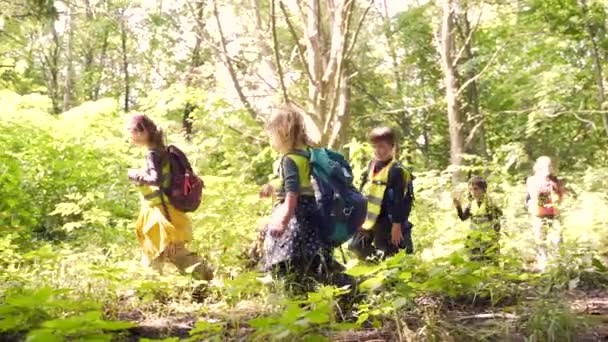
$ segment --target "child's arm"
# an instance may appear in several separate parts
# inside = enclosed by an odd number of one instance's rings
[[[392,167],[389,173],[387,188],[392,196],[389,196],[389,201],[386,209],[390,221],[392,225],[391,230],[391,242],[395,245],[399,245],[402,239],[401,226],[407,217],[405,210],[405,201],[404,197],[406,186],[404,178],[403,171],[400,167]]]
[[[149,185],[156,186],[160,186],[161,182],[161,171],[162,167],[161,158],[160,154],[156,151],[150,150],[146,155],[146,159],[147,171],[129,170],[128,175],[128,179],[139,184]]]
[[[284,201],[276,211],[273,217],[273,231],[279,237],[285,230],[288,223],[295,214],[295,210],[297,206],[301,186],[299,180],[299,171],[294,161],[288,157],[283,159],[282,164],[282,169],[283,185],[286,196]]]
[[[454,200],[454,204],[457,210],[458,217],[462,220],[460,221],[464,221],[470,218],[471,214],[470,209],[470,205],[469,205],[463,210],[462,206],[459,200],[455,199]]]
[[[534,212],[532,211],[537,209],[536,208],[538,204],[538,188],[536,184],[536,181],[532,178],[534,177],[528,177],[526,184],[527,192],[529,196],[529,208],[530,212]]]

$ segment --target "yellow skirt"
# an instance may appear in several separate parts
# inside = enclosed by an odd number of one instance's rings
[[[167,202],[167,207],[171,221],[166,218],[162,206],[150,206],[143,204],[138,218],[136,224],[136,232],[142,251],[142,264],[148,266],[164,252],[169,248],[177,244],[189,242],[192,238],[192,222],[187,214],[176,209]]]

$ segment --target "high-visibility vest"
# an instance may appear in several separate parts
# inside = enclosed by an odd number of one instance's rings
[[[162,205],[164,199],[167,204],[168,199],[161,189],[168,189],[170,186],[170,163],[167,161],[165,161],[162,166],[161,181],[162,187],[142,184],[140,187],[139,186],[141,199],[143,204],[150,206],[157,206]],[[165,198],[161,198],[162,195]]]
[[[483,232],[494,232],[494,226],[496,223],[496,219],[493,214],[491,210],[491,201],[485,195],[480,204],[475,200],[472,201],[470,206],[471,220],[471,226],[472,230]]]
[[[294,161],[298,170],[299,177],[300,191],[299,195],[314,196],[314,189],[312,184],[311,175],[311,170],[309,158],[309,153],[306,151],[302,151],[298,150],[289,153],[284,156],[284,158],[289,158]],[[283,173],[282,168],[280,172],[281,176],[281,185],[277,193],[278,197],[282,200],[286,194],[284,188]]]
[[[392,160],[391,162],[378,172],[374,174],[374,164],[370,165],[368,181],[363,190],[363,194],[368,198],[368,207],[367,216],[362,228],[365,230],[370,230],[374,227],[381,212],[381,207],[388,183],[389,172],[395,163],[398,167],[402,169],[405,182],[406,185],[404,191],[404,195],[407,195],[408,189],[408,183],[412,181],[411,173],[405,169],[396,161]]]

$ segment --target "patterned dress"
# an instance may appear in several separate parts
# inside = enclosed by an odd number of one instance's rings
[[[296,273],[300,275],[307,275],[311,272],[317,272],[323,262],[331,259],[331,251],[322,238],[319,231],[320,227],[318,210],[311,181],[310,167],[308,159],[288,154],[282,158],[279,174],[280,174],[281,185],[278,191],[278,200],[272,214],[283,204],[286,196],[289,192],[298,194],[297,204],[294,215],[289,221],[283,234],[278,237],[271,235],[271,226],[267,226],[264,232],[263,267],[266,271],[273,270],[282,273]]]

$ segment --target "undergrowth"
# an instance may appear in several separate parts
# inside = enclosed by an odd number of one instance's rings
[[[195,222],[193,249],[208,258],[216,271],[216,279],[210,283],[199,282],[170,269],[162,275],[140,267],[133,228],[138,200],[125,178],[126,169],[142,158],[125,145],[117,104],[110,101],[81,117],[76,112],[57,117],[44,113],[45,103],[27,106],[28,116],[20,116],[19,102],[0,110],[0,145],[7,147],[0,151],[0,288],[0,338],[31,341],[104,340],[152,337],[175,341],[176,336],[164,336],[162,331],[144,336],[140,328],[144,323],[169,317],[193,323],[189,332],[190,340],[328,340],[365,328],[373,328],[399,341],[446,341],[503,339],[517,335],[532,341],[576,340],[577,332],[586,327],[588,322],[570,308],[566,294],[574,290],[604,290],[608,283],[608,270],[605,266],[608,204],[604,190],[607,186],[603,171],[591,170],[575,177],[576,197],[569,198],[564,211],[565,243],[561,257],[542,274],[528,270],[533,256],[532,236],[523,204],[524,187],[498,175],[490,189],[505,213],[499,263],[491,265],[469,261],[462,247],[469,226],[458,221],[451,205],[451,192],[446,191],[450,176],[439,172],[416,173],[417,202],[413,212],[415,255],[401,253],[381,263],[356,262],[347,252],[347,273],[359,279],[358,293],[345,310],[343,296],[348,290],[319,285],[318,290],[299,296],[288,295],[279,281],[247,268],[241,256],[255,236],[256,223],[270,213],[271,203],[257,199],[258,186],[250,181],[259,178],[261,166],[268,166],[274,155],[264,148],[247,167],[237,164],[234,157],[222,164],[223,172],[208,168],[196,146],[187,144],[175,133],[169,137],[183,144],[204,177],[206,185],[202,208],[192,216]],[[365,166],[360,159],[367,147],[353,142],[351,152],[356,174]],[[65,129],[78,118],[79,130]]]

